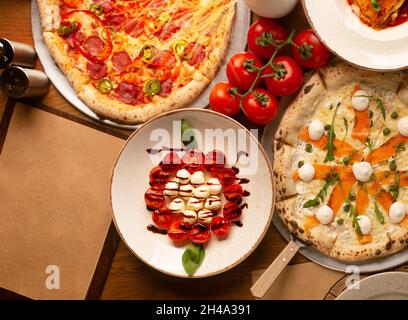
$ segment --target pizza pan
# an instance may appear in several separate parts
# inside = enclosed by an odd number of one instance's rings
[[[408,249],[405,249],[399,252],[389,256],[371,260],[360,262],[351,262],[349,263],[334,259],[324,254],[312,247],[304,247],[299,250],[300,253],[307,258],[312,261],[327,268],[343,272],[352,272],[354,266],[358,266],[360,273],[369,273],[387,270],[402,265],[408,261]],[[274,137],[286,109],[294,97],[289,97],[281,100],[277,117],[271,123],[266,126],[261,139],[261,143],[264,149],[273,166],[273,143]],[[275,212],[272,220],[277,230],[288,243],[290,240],[290,234],[287,228],[281,221],[278,214]],[[306,78],[310,77],[310,73]]]
[[[42,35],[41,19],[37,5],[36,0],[32,0],[31,7],[31,20],[34,45],[45,72],[58,91],[76,108],[91,118],[104,124],[130,130],[134,130],[141,125],[125,125],[101,118],[95,113],[78,97],[73,89],[64,75],[55,63],[51,55],[47,46],[43,40]],[[224,62],[229,60],[235,53],[245,50],[247,32],[249,28],[251,16],[250,10],[245,4],[244,0],[238,0],[236,4],[236,11],[235,20],[232,31],[229,45]],[[191,108],[205,108],[208,104],[209,96],[212,86],[217,82],[226,80],[225,70],[226,64],[224,63],[213,80],[200,95],[200,96],[187,106]]]

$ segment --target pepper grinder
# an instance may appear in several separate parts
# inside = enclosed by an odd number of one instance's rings
[[[29,68],[33,68],[35,64],[37,59],[37,55],[33,47],[27,44],[22,43],[8,40],[4,38],[0,38],[0,69],[4,69],[12,65],[17,65]]]
[[[3,71],[0,77],[0,86],[5,95],[12,98],[37,97],[44,96],[48,92],[50,83],[48,78],[45,73],[39,70],[23,68],[18,66],[12,66]]]

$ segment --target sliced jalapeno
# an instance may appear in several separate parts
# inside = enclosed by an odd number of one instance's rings
[[[188,42],[184,40],[178,40],[173,44],[173,48],[176,53],[179,57],[183,57],[184,55],[185,48],[188,46]]]
[[[159,94],[161,89],[160,81],[157,79],[152,79],[148,81],[145,86],[145,91],[147,95],[152,97],[153,96]]]
[[[139,55],[142,60],[143,61],[147,62],[151,62],[154,58],[155,57],[157,52],[156,48],[150,45],[144,45],[141,50],[139,54]]]
[[[98,83],[98,88],[102,93],[106,94],[110,93],[113,89],[113,84],[111,80],[104,78],[105,79],[100,79]]]
[[[90,6],[90,10],[94,13],[99,16],[100,15],[103,13],[103,8],[101,4],[96,3],[92,3]]]
[[[76,22],[68,21],[69,20],[61,22],[60,26],[58,30],[58,34],[63,37],[66,37],[73,33],[77,27],[77,23]]]

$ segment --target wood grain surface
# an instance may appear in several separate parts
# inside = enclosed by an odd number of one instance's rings
[[[267,268],[274,258],[279,254],[286,244],[272,225],[264,239],[254,253],[238,266],[231,270],[220,275],[204,279],[180,279],[165,275],[153,270],[132,255],[123,242],[119,243],[101,298],[106,299],[252,299],[250,288],[252,284],[251,277],[251,271]],[[31,31],[30,12],[31,0],[18,0],[16,1],[0,1],[0,11],[2,15],[0,22],[0,36],[29,44],[33,43]],[[95,128],[124,138],[129,135],[129,131],[106,128],[84,115],[69,104],[52,85],[47,96],[41,99],[33,99],[24,102],[36,107],[46,107],[52,109],[55,114],[68,114],[70,120],[79,122],[85,125],[93,124]],[[293,13],[281,20],[288,30],[295,29],[299,30],[308,26],[300,4]],[[2,116],[6,103],[6,98],[0,92],[0,117]],[[298,254],[292,263],[300,263],[307,260]],[[41,69],[39,61],[36,68]],[[254,216],[257,212],[248,212]]]

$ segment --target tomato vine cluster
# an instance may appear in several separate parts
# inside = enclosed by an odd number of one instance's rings
[[[213,87],[210,97],[210,105],[213,110],[231,116],[235,116],[242,110],[250,122],[260,125],[266,124],[275,118],[278,112],[278,97],[288,96],[297,92],[303,84],[304,77],[302,67],[306,69],[318,68],[324,66],[330,58],[331,54],[310,28],[300,32],[295,36],[293,31],[289,36],[284,28],[274,20],[264,18],[260,18],[250,27],[247,39],[249,52],[239,52],[228,61],[226,73],[229,82],[220,82]],[[291,47],[292,57],[281,53],[286,45]]]

